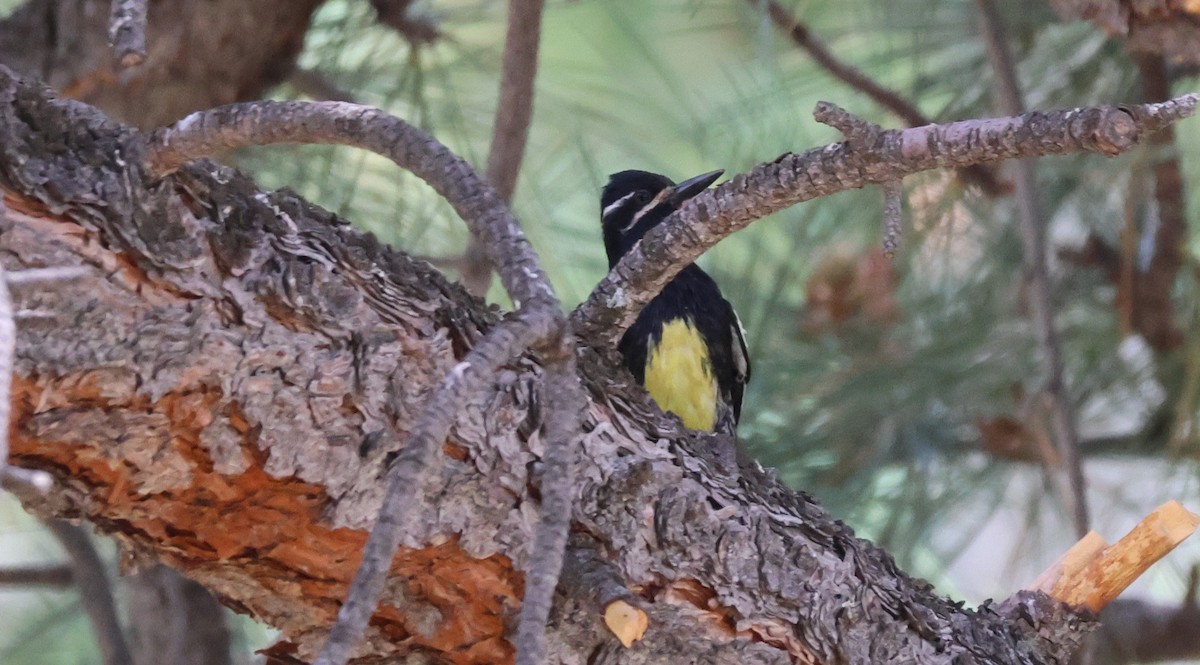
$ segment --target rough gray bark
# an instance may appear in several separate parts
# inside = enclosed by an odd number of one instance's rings
[[[287,78],[303,43],[311,15],[323,0],[205,0],[163,0],[152,3],[146,35],[146,62],[128,70],[121,69],[109,39],[110,0],[30,0],[0,23],[0,62],[22,74],[41,79],[64,94],[104,109],[111,116],[146,129],[169,123],[189,113],[227,103],[260,98],[269,87]]]
[[[289,641],[273,650],[276,658],[311,658],[338,608],[381,500],[383,467],[401,448],[427,398],[497,315],[424,264],[383,246],[288,192],[261,192],[243,176],[210,163],[198,163],[155,185],[139,169],[138,134],[77,103],[50,100],[40,86],[21,83],[0,68],[0,184],[7,205],[0,245],[7,266],[86,265],[93,275],[55,289],[27,294],[22,305],[56,313],[20,329],[12,443],[15,462],[55,472],[64,490],[34,510],[82,515],[133,548],[148,551],[216,591],[228,604],[282,629]],[[616,649],[587,598],[561,597],[548,632],[551,663],[1063,662],[1091,624],[1040,596],[1017,595],[1006,607],[967,611],[896,569],[890,557],[758,468],[728,469],[709,459],[704,435],[679,431],[588,350],[580,351],[581,375],[592,394],[584,430],[573,524],[598,542],[598,553],[648,605],[652,629],[632,650]],[[454,663],[506,662],[512,656],[506,635],[516,611],[537,503],[543,396],[538,362],[527,357],[500,373],[492,389],[469,399],[421,489],[419,506],[405,518],[401,550],[359,656],[370,660],[415,653]]]

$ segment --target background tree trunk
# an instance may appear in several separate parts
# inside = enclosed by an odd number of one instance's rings
[[[261,98],[266,90],[284,80],[292,71],[309,26],[311,15],[323,0],[206,0],[202,2],[171,0],[150,3],[146,64],[120,71],[106,34],[110,2],[103,0],[30,0],[0,23],[0,62],[24,75],[43,80],[65,95],[97,106],[113,117],[145,129],[164,125],[200,109]]]

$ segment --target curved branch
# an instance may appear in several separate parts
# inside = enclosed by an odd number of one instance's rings
[[[1193,114],[1200,95],[1189,94],[1164,103],[1121,107],[1096,107],[1030,113],[1015,117],[961,121],[902,130],[884,130],[870,150],[856,150],[843,143],[783,155],[771,163],[762,164],[695,198],[646,235],[597,286],[587,300],[571,314],[577,335],[597,345],[614,345],[640,311],[682,267],[688,265],[719,240],[765,216],[801,202],[845,190],[897,180],[911,174],[936,168],[956,168],[974,163],[1089,151],[1112,156],[1132,148],[1148,133]]]
[[[445,198],[486,246],[488,259],[496,266],[506,289],[516,304],[558,304],[551,285],[519,225],[495,190],[466,162],[428,134],[379,109],[341,102],[276,102],[267,101],[230,105],[189,115],[171,126],[152,133],[146,143],[146,164],[151,176],[164,177],[189,161],[209,156],[219,151],[248,145],[291,144],[328,144],[354,146],[378,153],[418,176]]]
[[[521,625],[522,662],[539,662],[545,622],[561,562],[570,510],[570,441],[578,425],[578,415],[583,396],[569,385],[575,378],[574,352],[561,346],[573,340],[555,294],[534,252],[505,204],[466,162],[427,134],[380,110],[343,103],[261,102],[193,114],[169,128],[155,132],[148,143],[147,163],[154,174],[164,175],[189,160],[238,145],[273,143],[333,143],[363,147],[385,156],[425,180],[455,208],[487,251],[513,301],[521,305],[517,318],[488,332],[483,341],[451,372],[427,406],[399,460],[388,473],[388,485],[383,505],[346,601],[317,663],[323,665],[345,664],[375,609],[391,562],[400,543],[401,518],[409,514],[421,480],[437,444],[444,441],[465,399],[483,388],[500,365],[535,344],[555,339],[548,383],[561,414],[553,415],[547,428],[547,466],[554,469],[555,490],[549,492],[534,544],[545,554],[531,571],[529,606]]]
[[[576,453],[582,417],[582,406],[587,402],[574,367],[575,339],[567,333],[542,355],[547,368],[544,390],[546,397],[546,413],[544,427],[546,449],[543,459],[540,515],[528,563],[525,568],[525,592],[514,642],[517,649],[517,665],[541,665],[545,658],[545,633],[562,567],[575,498]]]

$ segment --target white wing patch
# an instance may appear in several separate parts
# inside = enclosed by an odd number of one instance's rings
[[[749,380],[750,368],[747,345],[746,347],[744,328],[735,310],[734,313],[735,322],[732,328],[732,333],[737,342],[733,350],[734,364],[739,382],[745,383]]]

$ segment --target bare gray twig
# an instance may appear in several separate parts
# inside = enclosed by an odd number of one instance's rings
[[[84,528],[59,520],[50,520],[45,523],[62,545],[70,560],[71,569],[80,593],[82,604],[91,624],[105,665],[133,665],[133,660],[119,622],[112,592],[104,564]]]
[[[815,35],[776,0],[766,0],[766,12],[778,30],[787,34],[797,46],[807,52],[815,62],[847,85],[865,94],[881,106],[895,114],[912,128],[932,124],[932,120],[896,91],[887,88],[872,79],[859,69],[841,60]],[[994,197],[1006,194],[1010,189],[1009,184],[998,179],[996,171],[984,165],[974,164],[959,168],[959,175],[964,181],[976,184],[986,195]],[[762,7],[762,0],[747,0],[757,8]]]
[[[541,356],[547,367],[544,388],[546,408],[543,429],[546,442],[541,485],[542,500],[532,548],[525,569],[525,589],[514,643],[517,649],[516,665],[542,665],[545,651],[545,630],[561,570],[572,515],[575,469],[575,441],[580,431],[581,410],[586,401],[579,380],[572,370],[570,360],[574,358],[575,344],[573,337],[568,334],[563,336],[556,348],[547,349]]]
[[[238,146],[290,143],[349,145],[370,150],[388,158],[421,178],[443,196],[476,234],[485,238],[489,258],[498,268],[502,281],[513,300],[520,304],[557,302],[536,256],[505,203],[469,164],[424,132],[376,108],[340,102],[284,102],[265,101],[225,106],[189,115],[172,126],[153,132],[148,140],[145,160],[151,176],[163,177],[190,161]]]
[[[501,82],[496,108],[491,144],[486,169],[486,177],[507,204],[512,200],[525,150],[532,116],[543,0],[510,0]],[[491,282],[492,266],[487,258],[482,239],[473,236],[464,252],[460,280],[469,291],[481,297],[485,296]]]
[[[819,122],[833,127],[842,133],[852,148],[863,150],[871,149],[882,131],[881,127],[877,124],[855,115],[833,103],[820,100],[816,105],[813,112],[814,119]]]
[[[1023,251],[1030,306],[1040,348],[1047,371],[1046,390],[1053,404],[1053,421],[1059,452],[1065,465],[1072,506],[1073,522],[1077,537],[1083,537],[1089,531],[1089,518],[1086,497],[1086,486],[1079,449],[1079,438],[1074,406],[1065,380],[1065,371],[1058,331],[1055,324],[1055,311],[1046,255],[1046,220],[1039,201],[1035,163],[1029,158],[1015,162],[1019,230]],[[975,0],[989,56],[996,78],[997,96],[1001,112],[1016,115],[1025,111],[1023,98],[1001,19],[991,0]]]
[[[74,578],[71,567],[58,565],[59,566],[16,566],[0,568],[0,585],[7,586],[35,586],[68,587],[72,586]]]
[[[363,561],[324,648],[314,665],[344,665],[374,610],[390,563],[399,544],[399,525],[405,519],[433,451],[444,440],[465,399],[487,385],[497,368],[534,344],[551,337],[561,329],[561,322],[541,311],[527,311],[490,331],[452,371],[429,402],[406,445],[389,470],[389,483],[377,522],[364,549]],[[547,449],[551,446],[547,432]]]
[[[935,168],[957,168],[968,164],[1046,155],[1089,151],[1112,156],[1133,148],[1149,131],[1193,114],[1200,97],[1193,93],[1167,102],[1126,107],[1098,107],[1034,112],[1015,117],[971,120],[899,130],[884,130],[871,151],[855,150],[839,143],[799,153],[789,153],[737,176],[718,187],[690,200],[680,211],[648,233],[597,286],[587,300],[571,316],[576,336],[592,345],[614,345],[640,311],[683,266],[688,265],[719,240],[759,218],[795,204],[848,189],[898,180],[910,174]]]
[[[147,0],[112,0],[110,14],[108,33],[119,63],[123,67],[133,67],[145,61],[146,51]]]
[[[83,266],[59,266],[61,267],[35,268],[7,272],[6,278],[7,286],[16,287],[77,279],[88,274],[88,269]]]
[[[885,256],[893,259],[898,248],[903,227],[902,212],[902,205],[903,189],[900,181],[892,181],[883,184],[882,188],[884,195],[884,207],[883,211],[884,231],[883,245]]]
[[[866,120],[830,102],[819,101],[814,110],[814,119],[837,129],[844,135],[850,148],[859,151],[868,151],[872,149],[883,130],[878,124]],[[901,203],[903,191],[899,179],[882,183],[884,198],[883,216],[884,224],[884,237],[883,242],[885,254],[889,259],[894,257],[902,230]]]

